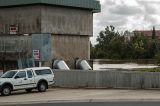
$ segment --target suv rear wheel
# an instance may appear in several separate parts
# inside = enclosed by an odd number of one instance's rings
[[[40,82],[38,85],[38,91],[41,92],[45,92],[47,88],[47,84],[44,82]]]
[[[9,96],[11,93],[11,87],[9,86],[4,86],[1,91],[1,95],[4,96]]]

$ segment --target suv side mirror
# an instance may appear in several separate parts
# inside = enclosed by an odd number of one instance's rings
[[[15,79],[21,78],[19,76],[15,76]]]

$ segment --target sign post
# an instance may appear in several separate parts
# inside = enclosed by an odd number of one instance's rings
[[[43,66],[42,65],[40,59],[40,50],[33,50],[33,56],[36,61],[39,61],[39,67]]]

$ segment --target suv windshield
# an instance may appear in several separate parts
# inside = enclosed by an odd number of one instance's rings
[[[16,71],[9,71],[7,72],[0,77],[2,78],[11,78],[18,72]]]

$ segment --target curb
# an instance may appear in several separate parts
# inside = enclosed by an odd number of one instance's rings
[[[101,103],[106,102],[123,102],[121,103],[126,102],[159,102],[160,100],[160,99],[110,99],[104,100],[106,99],[102,100],[104,99],[89,99],[87,100],[55,100],[41,101],[32,101],[22,102],[24,101],[20,102],[9,102],[11,103],[7,102],[3,102],[5,103],[1,102],[0,105],[0,106],[11,105],[20,105],[35,104],[39,104],[54,103],[93,103],[97,102]]]
[[[20,105],[33,104],[39,104],[52,103],[81,103],[86,102],[84,103],[89,102],[91,101],[89,100],[49,100],[47,101],[30,101],[22,102],[24,101],[20,102],[2,102],[1,101],[0,106],[11,105]]]

